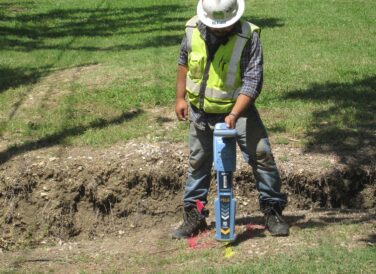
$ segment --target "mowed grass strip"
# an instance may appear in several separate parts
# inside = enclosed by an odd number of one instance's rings
[[[173,112],[176,67],[179,45],[184,32],[184,24],[195,12],[196,1],[106,1],[102,0],[64,1],[6,1],[0,0],[0,136],[12,150],[7,152],[22,151],[47,145],[70,144],[108,145],[153,133],[154,118],[145,110],[159,106],[169,106]],[[376,10],[374,1],[246,1],[247,7],[244,17],[261,27],[265,61],[265,79],[263,92],[256,102],[271,135],[287,135],[299,140],[301,145],[311,148],[324,145],[329,152],[344,148],[355,151],[360,146],[374,142],[375,119],[373,114],[375,107],[376,66],[374,61],[376,52],[374,43]],[[177,130],[164,132],[165,139],[178,141],[185,140],[186,125]]]
[[[326,227],[309,227],[302,229],[292,228],[292,233],[289,237],[277,238],[266,235],[251,237],[247,241],[231,246],[223,243],[213,247],[190,249],[185,242],[176,242],[175,245],[179,247],[179,251],[166,255],[156,256],[146,262],[140,253],[130,260],[136,264],[129,264],[130,268],[136,271],[140,267],[162,273],[166,271],[174,273],[180,272],[189,273],[374,273],[376,269],[374,258],[376,249],[373,243],[371,230],[375,228],[372,223],[352,223],[348,224],[341,224],[337,223]],[[232,256],[226,256],[226,250],[229,246],[232,250]]]

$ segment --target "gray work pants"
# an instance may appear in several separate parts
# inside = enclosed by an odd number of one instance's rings
[[[270,204],[275,205],[277,204],[282,210],[288,201],[286,195],[280,192],[281,182],[279,173],[272,154],[270,145],[265,128],[255,107],[252,107],[245,116],[238,119],[236,125],[236,129],[238,132],[237,142],[245,160],[252,168],[256,181],[256,186],[259,192],[260,205]],[[213,129],[207,126],[205,130],[197,129],[192,121],[190,122],[189,137],[189,147],[190,151],[189,162],[189,169],[183,199],[184,207],[190,206],[199,200],[206,204],[208,191],[210,186],[213,157]]]

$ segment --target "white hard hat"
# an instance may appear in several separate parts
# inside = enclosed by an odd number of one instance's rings
[[[244,0],[199,0],[197,8],[197,13],[199,20],[207,26],[214,28],[222,28],[230,26],[237,22],[240,19],[244,12],[245,7]]]

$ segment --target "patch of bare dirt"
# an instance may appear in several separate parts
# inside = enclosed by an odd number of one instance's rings
[[[62,273],[93,272],[103,272],[152,273],[156,271],[177,271],[184,267],[190,266],[193,270],[196,262],[200,260],[200,268],[222,266],[229,264],[239,263],[280,254],[295,256],[302,251],[317,248],[323,241],[348,250],[376,245],[374,236],[376,232],[375,211],[369,210],[295,210],[286,212],[286,218],[292,226],[290,237],[271,237],[262,225],[262,219],[260,213],[244,216],[238,215],[236,228],[237,239],[230,247],[233,254],[231,258],[225,258],[228,246],[214,240],[215,229],[202,233],[197,237],[186,240],[174,241],[168,238],[168,233],[174,227],[166,222],[162,222],[156,227],[143,230],[133,229],[129,231],[119,230],[114,234],[97,236],[91,240],[73,239],[69,241],[60,240],[52,244],[44,240],[37,248],[0,253],[0,264],[4,269],[30,272],[35,271],[49,271]],[[200,259],[203,250],[210,250],[212,256],[207,260]],[[190,258],[182,262],[180,258],[186,256]]]
[[[14,246],[39,244],[47,239],[63,240],[72,239],[92,239],[108,235],[115,235],[120,231],[144,231],[162,224],[179,222],[181,215],[181,202],[187,168],[188,149],[184,144],[156,143],[144,143],[136,140],[125,144],[118,144],[107,148],[93,149],[85,147],[67,148],[58,146],[29,152],[11,159],[0,166],[0,221],[0,243],[3,249]],[[289,147],[279,147],[274,150],[276,158],[287,153],[292,160],[288,162],[278,162],[283,181],[283,190],[289,194],[289,210],[323,207],[371,209],[375,207],[375,168],[366,166],[353,169],[335,163],[336,158],[325,155],[307,155]],[[258,212],[258,193],[255,188],[253,174],[249,167],[243,163],[238,152],[238,166],[235,175],[235,194],[238,200],[238,213],[248,215]],[[333,165],[316,170],[306,169],[317,165],[324,160],[333,161]],[[215,184],[213,181],[210,202],[215,198]],[[208,206],[214,216],[212,201]]]

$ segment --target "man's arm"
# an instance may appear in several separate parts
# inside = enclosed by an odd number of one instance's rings
[[[234,106],[231,111],[230,114],[225,117],[225,122],[228,128],[235,128],[236,122],[242,112],[250,106],[252,102],[252,98],[248,96],[243,94],[239,94],[239,95]]]
[[[251,40],[246,45],[241,58],[241,65],[243,85],[239,95],[235,104],[230,114],[225,117],[225,122],[229,128],[234,128],[237,120],[242,112],[248,108],[256,99],[260,93],[262,88],[263,78],[263,58],[261,45],[258,34],[254,32]]]
[[[187,40],[186,36],[184,36],[181,43],[179,56],[178,60],[178,64],[176,84],[176,101],[175,110],[178,120],[183,121],[187,120],[188,110],[188,105],[185,100],[186,90],[186,80],[188,69],[187,65],[188,63],[188,57]]]
[[[186,66],[182,65],[178,65],[177,73],[176,90],[176,101],[175,110],[178,120],[183,121],[187,120],[188,110],[188,105],[185,99],[186,91],[186,82],[187,72],[188,70]]]

